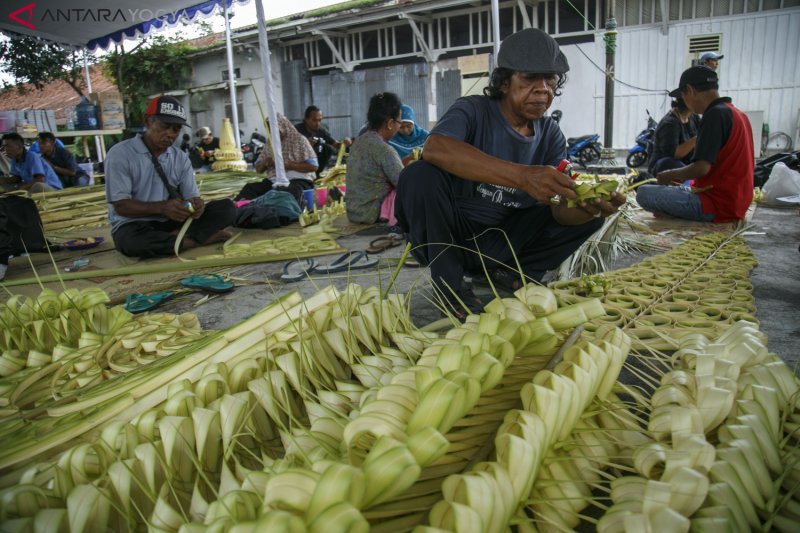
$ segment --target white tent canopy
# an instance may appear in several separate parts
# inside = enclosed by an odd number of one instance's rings
[[[213,14],[216,7],[224,2],[229,6],[235,1],[242,4],[250,2],[246,0],[141,0],[135,3],[118,0],[95,1],[77,0],[38,0],[6,13],[0,20],[0,31],[39,37],[56,42],[92,50],[98,47],[105,48],[126,38],[139,38],[152,31]]]
[[[153,31],[214,14],[218,5],[247,4],[249,0],[141,0],[132,5],[130,1],[114,0],[39,0],[15,9],[0,19],[0,31],[9,35],[18,34],[38,37],[62,44],[89,49],[106,48],[113,43],[121,43],[124,39],[142,37]],[[261,54],[268,108],[270,131],[277,132],[278,128],[273,87],[269,61],[269,51],[264,20],[263,0],[256,0]],[[278,180],[286,180],[281,154],[279,135],[273,135],[272,139]],[[234,123],[234,130],[238,132],[238,125]],[[228,69],[231,76],[234,70]]]

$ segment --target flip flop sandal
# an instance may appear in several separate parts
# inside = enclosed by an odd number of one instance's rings
[[[197,275],[193,275],[188,278],[183,279],[180,283],[184,286],[188,288],[201,290],[216,293],[224,293],[229,292],[234,289],[234,284],[232,282],[224,281],[220,275],[216,274],[199,274]]]
[[[367,253],[363,251],[354,252],[350,251],[339,257],[328,265],[320,265],[315,268],[313,273],[319,273],[323,274],[330,273],[336,273],[350,270],[370,268],[378,264],[378,259],[369,257]]]
[[[124,308],[127,311],[133,314],[137,314],[151,310],[157,307],[166,300],[172,297],[175,293],[167,291],[158,293],[148,296],[138,293],[134,293],[127,296]]]
[[[419,268],[422,266],[420,262],[410,257],[404,261],[403,266],[409,268]]]
[[[369,248],[366,248],[366,252],[370,254],[375,254],[380,253],[388,249],[401,245],[406,240],[402,237],[392,235],[388,235],[377,238],[370,242]]]
[[[294,282],[299,281],[314,272],[314,271],[318,265],[317,260],[305,258],[306,259],[295,259],[288,262],[284,265],[280,279],[287,282]]]

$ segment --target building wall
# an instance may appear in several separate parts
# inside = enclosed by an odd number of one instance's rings
[[[225,103],[229,101],[230,92],[226,84],[218,88],[204,89],[209,86],[219,85],[223,83],[222,73],[228,68],[224,50],[199,57],[194,62],[194,77],[191,87],[187,88],[191,95],[190,104],[191,123],[194,128],[205,126],[211,127],[215,134],[219,133],[225,113]],[[240,77],[237,81],[237,97],[240,101],[243,113],[239,113],[239,127],[243,134],[242,141],[246,143],[253,131],[265,132],[256,98],[252,90],[254,86],[265,117],[268,108],[263,74],[259,57],[251,52],[234,52],[234,69],[240,68]],[[271,64],[276,110],[283,112],[283,99],[281,63],[272,53]],[[191,102],[201,97],[204,101],[206,110],[199,110]]]
[[[721,51],[725,56],[719,68],[721,94],[732,98],[735,105],[744,111],[763,111],[771,132],[782,131],[793,137],[795,146],[800,142],[796,135],[800,109],[800,70],[797,66],[800,53],[800,9],[792,8],[738,16],[670,23],[665,34],[661,25],[624,27],[619,30],[616,64],[616,78],[642,89],[637,89],[617,82],[615,89],[614,147],[632,146],[636,134],[646,125],[646,108],[658,120],[668,111],[670,100],[665,91],[676,88],[681,72],[691,65],[687,50],[689,37],[706,34],[721,34]],[[601,132],[603,128],[604,104],[604,75],[580,55],[575,62],[570,54],[570,64],[586,70],[591,83],[584,83],[585,77],[580,77],[581,86],[593,91],[594,109],[594,127]],[[599,65],[604,65],[604,49],[602,34],[597,34],[594,45],[578,45]],[[573,93],[565,91],[564,104],[573,105]],[[583,108],[582,101],[574,101],[574,105]]]
[[[795,146],[800,143],[797,132],[800,109],[800,70],[796,66],[800,53],[800,8],[789,8],[741,15],[628,26],[619,28],[617,48],[613,147],[629,148],[646,124],[646,109],[657,121],[668,111],[670,100],[666,92],[676,87],[681,72],[689,65],[688,36],[721,34],[721,50],[725,55],[720,67],[721,93],[732,97],[736,106],[745,111],[762,111],[771,131],[783,131],[793,137]],[[281,63],[275,58],[284,56],[276,49],[272,56],[272,63],[277,110],[284,111],[284,98],[293,114],[310,103],[318,104],[332,121],[328,125],[335,137],[351,134],[366,112],[369,95],[381,89],[395,91],[414,106],[420,123],[432,125],[454,99],[457,85],[453,72],[464,66],[451,57],[428,64],[420,57],[419,63],[362,69],[347,74],[337,70],[326,73],[313,73],[309,81],[310,90],[296,95],[287,80],[287,94],[282,89]],[[601,30],[594,34],[594,42],[562,45],[571,67],[562,95],[555,98],[552,108],[563,110],[562,129],[567,137],[604,132],[604,76],[605,52]],[[221,82],[221,71],[227,68],[224,52],[197,59],[195,87]],[[254,129],[264,132],[251,88],[242,89],[245,114],[239,120],[246,139]],[[247,62],[247,53],[236,53],[235,63],[242,71],[242,79],[251,78],[264,105],[264,86],[258,57]],[[217,131],[221,122],[227,89],[211,91],[216,102],[204,118]],[[472,87],[479,93],[486,80],[474,84],[475,79],[462,77],[461,88]],[[408,69],[419,79],[401,79],[397,74]],[[338,92],[349,86],[346,98]],[[358,86],[353,82],[363,78],[365,85]]]

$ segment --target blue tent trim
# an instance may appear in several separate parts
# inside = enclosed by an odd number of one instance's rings
[[[154,30],[158,30],[178,24],[183,18],[191,21],[199,17],[203,18],[212,15],[216,7],[225,4],[229,7],[234,3],[245,5],[251,0],[209,0],[199,4],[182,9],[162,17],[143,22],[125,29],[88,41],[86,47],[91,50],[98,48],[106,49],[113,43],[120,43],[127,38],[134,38],[138,36],[143,36]]]

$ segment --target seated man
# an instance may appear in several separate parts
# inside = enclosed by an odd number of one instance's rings
[[[317,155],[318,165],[316,172],[317,177],[325,169],[332,155],[336,154],[343,142],[344,146],[350,146],[352,142],[350,138],[346,138],[341,142],[336,141],[322,125],[323,114],[318,107],[312,105],[306,108],[303,122],[295,125],[295,127],[302,135],[306,137]]]
[[[145,133],[118,143],[109,150],[105,163],[106,181],[106,193],[113,238],[117,249],[126,256],[145,257],[172,254],[177,233],[188,216],[194,219],[181,245],[182,250],[226,240],[231,234],[223,229],[234,222],[236,208],[229,199],[206,203],[200,198],[192,167],[186,154],[173,145],[187,119],[184,108],[174,97],[162,96],[149,101],[145,114]]]
[[[198,129],[195,135],[199,140],[195,147],[199,161],[199,166],[195,165],[196,168],[202,169],[203,173],[211,170],[211,165],[215,160],[215,150],[219,149],[220,143],[219,138],[214,136],[212,130],[208,127],[203,127]]]
[[[483,272],[480,253],[494,283],[508,289],[520,287],[520,272],[502,267],[500,263],[514,267],[516,257],[526,278],[540,281],[547,270],[555,268],[603,225],[603,220],[624,203],[624,196],[615,193],[611,202],[599,200],[569,208],[562,199],[575,198],[573,180],[554,168],[566,155],[566,141],[556,122],[545,114],[565,82],[569,65],[555,40],[539,29],[525,29],[503,40],[485,95],[459,98],[439,121],[424,145],[423,160],[406,167],[399,177],[395,213],[400,225],[407,233],[417,259],[431,268],[431,276],[438,290],[446,297],[456,317],[466,318],[466,310],[451,295],[452,290],[472,312],[478,312],[483,305],[463,283],[464,272]]]
[[[637,189],[637,200],[641,207],[656,214],[662,214],[690,220],[706,222],[729,222],[743,219],[752,200],[753,188],[754,153],[751,126],[745,114],[732,105],[730,98],[720,98],[718,91],[718,77],[714,71],[704,66],[696,66],[685,70],[681,75],[679,88],[669,94],[674,98],[681,97],[692,112],[703,114],[698,132],[692,163],[686,167],[661,172],[656,175],[659,185],[643,185]],[[695,192],[690,188],[679,184],[694,179]]]
[[[52,192],[63,188],[59,178],[51,167],[43,161],[40,155],[32,152],[25,148],[23,137],[16,133],[8,133],[3,136],[2,143],[3,148],[10,161],[10,177],[0,177],[0,187],[6,190],[25,190],[29,193],[44,192]]]
[[[50,132],[41,132],[38,136],[40,153],[42,158],[49,164],[58,176],[64,187],[81,186],[85,186],[89,185],[90,180],[87,174],[77,163],[72,153],[64,147],[57,144],[55,136]]]
[[[688,109],[682,99],[678,98],[671,102],[671,110],[661,119],[656,128],[653,143],[653,151],[649,161],[648,170],[652,175],[656,175],[661,171],[681,168],[691,163],[691,158],[696,140],[696,131],[693,118],[695,116],[692,111]]]

